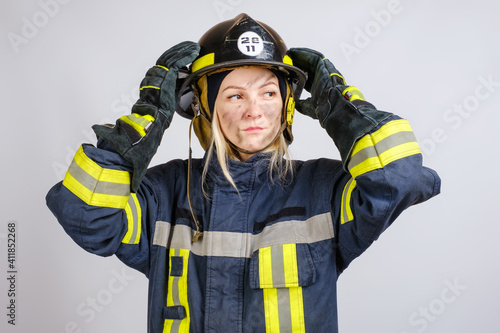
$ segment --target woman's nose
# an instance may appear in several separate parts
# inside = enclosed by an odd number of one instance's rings
[[[260,118],[262,115],[262,111],[261,107],[257,101],[252,101],[248,104],[247,109],[245,115],[248,118]]]

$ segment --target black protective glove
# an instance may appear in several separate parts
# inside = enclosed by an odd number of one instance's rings
[[[176,108],[177,92],[180,87],[178,80],[178,70],[188,65],[198,56],[200,47],[197,43],[186,41],[171,48],[161,55],[155,66],[149,69],[140,86],[140,99],[132,106],[132,114],[122,117],[116,121],[116,125],[96,125],[92,127],[97,136],[113,146],[120,155],[132,163],[134,169],[131,182],[131,191],[136,192],[161,141],[164,132],[169,126]]]
[[[304,100],[296,101],[296,109],[302,113],[320,121],[321,126],[325,128],[339,149],[345,170],[349,155],[356,141],[392,114],[378,110],[371,104],[365,101],[363,96],[357,88],[346,85],[345,80],[332,63],[319,52],[305,48],[292,48],[288,52],[294,64],[309,75],[304,88],[312,95]]]

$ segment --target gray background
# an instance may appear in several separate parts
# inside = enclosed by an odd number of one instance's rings
[[[0,7],[0,71],[1,128],[0,311],[0,332],[144,332],[146,328],[147,279],[121,264],[116,258],[102,258],[88,254],[71,241],[45,206],[45,193],[62,177],[80,143],[95,141],[89,126],[98,123],[111,122],[128,111],[138,95],[137,88],[146,71],[163,51],[182,40],[196,40],[214,24],[243,12],[276,28],[289,47],[304,46],[319,50],[328,56],[350,83],[360,88],[367,99],[381,109],[395,112],[410,121],[423,150],[425,164],[439,171],[443,181],[442,194],[429,202],[408,209],[385,234],[339,278],[339,319],[341,332],[382,332],[386,333],[443,332],[498,332],[498,304],[499,294],[497,193],[499,150],[495,133],[499,119],[500,73],[498,34],[500,30],[499,12],[494,2],[454,0],[298,1],[240,0],[152,1],[2,0]],[[294,158],[339,157],[336,148],[316,121],[297,115],[294,126],[295,141],[291,147]],[[17,222],[17,309],[16,326],[7,325],[7,224],[11,220]],[[188,150],[188,122],[177,115],[152,163],[157,164],[175,158],[186,158]],[[200,157],[203,152],[196,141],[193,154]]]

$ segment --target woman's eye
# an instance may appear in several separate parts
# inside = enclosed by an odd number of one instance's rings
[[[239,94],[236,94],[228,96],[228,99],[233,100],[238,100],[242,98],[243,97]]]
[[[265,92],[264,95],[266,97],[273,97],[277,95],[278,94],[274,91],[267,91],[269,92]]]

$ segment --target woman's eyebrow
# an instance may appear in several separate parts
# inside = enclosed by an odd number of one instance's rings
[[[231,85],[226,87],[221,91],[223,92],[229,89],[245,90],[247,88],[243,86]],[[275,82],[271,81],[268,81],[264,83],[258,88],[260,89],[269,85],[273,85],[278,86]]]
[[[278,84],[277,86],[276,82],[272,81],[268,81],[266,82],[259,87],[260,88],[267,87],[265,86],[271,85],[275,85],[277,88]]]
[[[260,89],[269,85],[274,85],[278,87],[278,84],[272,80],[274,75],[271,75],[263,84],[259,86],[259,90]],[[224,88],[221,92],[223,92],[229,89],[245,90],[246,88],[249,84],[244,85],[246,86],[230,85]]]
[[[223,92],[229,89],[245,90],[245,87],[233,85],[231,85],[226,87],[220,92]]]

